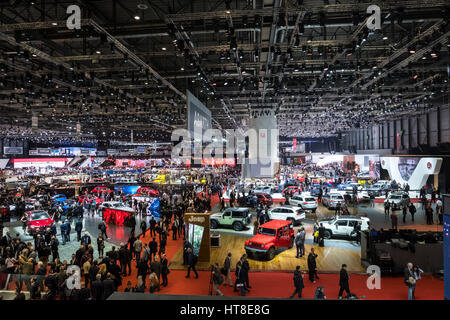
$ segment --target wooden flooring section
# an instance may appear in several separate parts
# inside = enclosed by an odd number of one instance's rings
[[[347,270],[351,272],[366,272],[361,265],[360,258],[360,253],[355,250],[314,246],[315,253],[318,254],[317,260],[317,267],[319,272],[324,271],[339,271],[343,263],[347,264]],[[307,256],[300,259],[295,258],[296,251],[295,247],[277,254],[273,260],[269,261],[248,259],[251,270],[268,271],[290,271],[295,270],[296,265],[300,265],[302,270],[307,270]],[[225,234],[221,234],[221,248],[211,248],[211,264],[217,262],[221,267],[228,252],[232,252],[232,265],[234,269],[236,263],[241,256],[245,253],[244,244],[248,238]],[[173,258],[170,265],[170,269],[186,269],[182,264],[182,249],[180,249]],[[201,262],[196,265],[198,270],[209,268],[210,264]],[[309,254],[312,245],[305,245],[306,254]]]

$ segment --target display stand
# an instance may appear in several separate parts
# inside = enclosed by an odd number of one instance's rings
[[[210,250],[211,246],[210,241],[210,213],[184,213],[184,219],[186,230],[185,229],[186,238],[194,247],[194,252],[198,249],[198,261],[210,263]],[[198,238],[201,233],[201,242]],[[201,227],[196,230],[196,226]]]

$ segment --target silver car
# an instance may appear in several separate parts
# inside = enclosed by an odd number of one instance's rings
[[[311,210],[313,214],[314,213],[315,213],[318,206],[318,202],[314,197],[310,196],[296,194],[291,198],[289,199],[289,203],[292,205],[302,208],[304,210]]]

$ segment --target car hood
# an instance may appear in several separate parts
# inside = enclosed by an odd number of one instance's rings
[[[51,225],[53,222],[53,220],[51,219],[44,219],[42,220],[38,220],[30,221],[29,224],[30,226],[39,227],[43,227]]]
[[[213,214],[209,217],[212,218],[221,218],[222,214],[220,213],[216,213],[214,214]]]
[[[264,244],[268,243],[274,239],[274,236],[265,235],[261,234],[256,234],[252,239],[251,237],[250,242],[260,244]]]

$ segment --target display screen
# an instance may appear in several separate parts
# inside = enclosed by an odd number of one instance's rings
[[[134,194],[136,194],[137,190],[142,186],[136,185],[132,185],[134,186],[114,186],[114,187],[115,192],[119,192],[117,191],[122,190],[123,195]]]
[[[193,251],[194,255],[198,256],[199,255],[200,247],[201,246],[204,229],[204,228],[205,227],[192,224],[188,224],[188,241],[192,244],[193,248]]]

